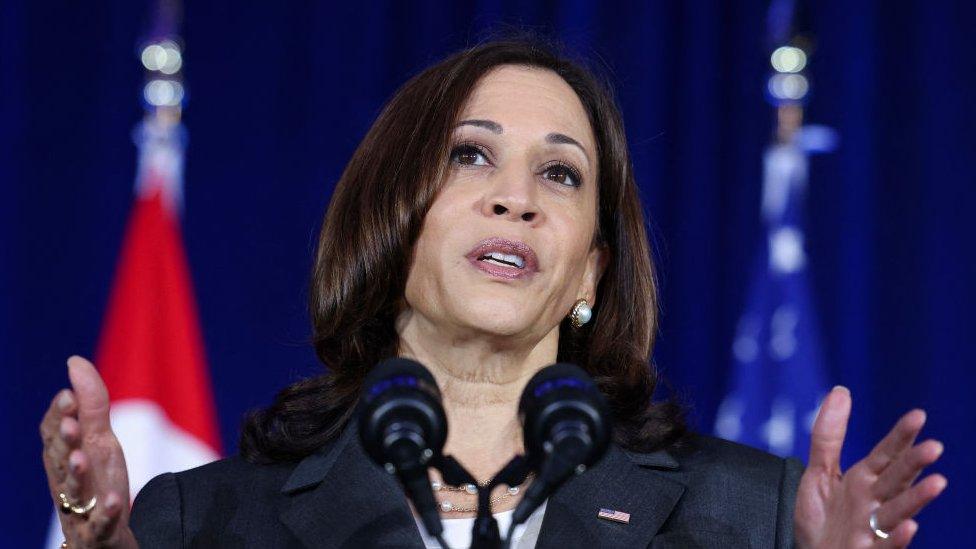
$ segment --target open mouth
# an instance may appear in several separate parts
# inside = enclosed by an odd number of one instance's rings
[[[519,255],[511,255],[498,252],[493,252],[477,258],[478,260],[503,266],[509,266],[524,269],[525,261],[523,257]]]
[[[473,266],[494,277],[508,279],[515,279],[528,276],[538,271],[538,262],[537,257],[531,247],[520,241],[511,240],[499,237],[491,237],[478,243],[466,256]]]

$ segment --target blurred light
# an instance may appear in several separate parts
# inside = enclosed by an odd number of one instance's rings
[[[146,69],[152,71],[158,71],[168,75],[176,73],[181,68],[182,62],[182,57],[179,47],[173,41],[165,41],[160,43],[151,44],[144,48],[141,55],[141,61]]]
[[[162,106],[177,106],[181,104],[184,96],[184,90],[182,85],[178,82],[170,80],[165,80],[157,79],[147,83],[144,89],[144,99],[151,105],[159,107]]]
[[[158,70],[165,63],[167,54],[164,48],[157,44],[152,44],[143,49],[141,56],[141,60],[145,68],[153,71]]]
[[[809,124],[802,127],[796,136],[798,145],[806,152],[819,153],[831,152],[837,148],[839,141],[839,136],[835,130],[826,126]]]
[[[179,48],[174,42],[166,42],[162,44],[166,54],[166,60],[159,70],[165,74],[174,74],[181,68],[182,62],[182,56]]]
[[[793,273],[798,271],[806,265],[806,258],[804,250],[804,238],[801,232],[791,227],[784,227],[775,231],[769,238],[769,265],[778,273]]]
[[[807,80],[803,75],[797,74],[776,74],[769,78],[768,87],[768,91],[774,98],[784,100],[798,100],[804,98],[810,88]]]
[[[807,60],[806,55],[802,49],[791,46],[783,46],[778,48],[772,53],[770,61],[775,70],[782,73],[796,73],[802,71],[805,67]]]

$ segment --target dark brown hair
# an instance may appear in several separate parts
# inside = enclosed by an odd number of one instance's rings
[[[657,287],[642,209],[629,158],[622,119],[607,86],[601,85],[592,73],[533,39],[488,42],[456,54],[414,76],[392,97],[358,147],[337,184],[322,226],[312,275],[310,309],[316,355],[328,367],[324,374],[297,382],[281,391],[269,408],[252,413],[245,421],[240,443],[242,455],[255,462],[299,460],[338,435],[351,418],[367,371],[380,360],[397,355],[398,336],[393,325],[401,309],[413,246],[448,165],[452,131],[467,98],[481,77],[497,66],[512,64],[549,69],[562,77],[579,96],[595,134],[599,162],[597,243],[609,251],[609,261],[598,287],[593,322],[574,330],[567,319],[560,327],[558,360],[578,364],[591,374],[610,403],[615,418],[614,440],[627,449],[647,452],[673,443],[685,431],[679,405],[651,401],[658,379],[650,360],[658,317]]]

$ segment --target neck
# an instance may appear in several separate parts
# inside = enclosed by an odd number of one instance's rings
[[[430,369],[440,388],[449,428],[444,454],[455,456],[478,481],[486,480],[496,473],[516,454],[523,451],[521,426],[517,417],[518,403],[525,385],[536,372],[556,360],[558,345],[558,326],[542,337],[523,341],[491,334],[446,330],[413,311],[406,311],[398,322],[399,342],[399,355],[420,362]]]

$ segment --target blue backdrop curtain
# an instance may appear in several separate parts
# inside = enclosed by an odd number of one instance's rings
[[[553,35],[611,77],[623,109],[638,178],[652,225],[665,302],[656,362],[691,407],[694,424],[708,432],[727,386],[731,342],[744,301],[751,263],[763,241],[759,212],[762,150],[771,137],[771,112],[761,95],[768,66],[764,2],[346,2],[187,2],[183,30],[189,103],[184,118],[189,134],[183,228],[199,304],[225,447],[232,451],[243,411],[269,402],[274,389],[319,369],[309,345],[305,305],[308,274],[319,222],[344,164],[383,103],[406,78],[445,54],[512,25]],[[947,450],[939,469],[951,478],[947,494],[923,514],[918,546],[950,546],[968,522],[966,494],[976,490],[969,468],[973,452],[974,322],[976,182],[973,174],[976,66],[970,31],[976,10],[970,2],[854,2],[830,0],[808,6],[809,27],[818,40],[809,73],[814,86],[807,119],[837,128],[841,141],[837,152],[812,159],[808,204],[807,246],[815,302],[821,321],[829,382],[851,386],[856,404],[845,461],[857,459],[908,408],[921,405],[931,413],[926,433],[946,440]],[[37,423],[55,390],[67,384],[64,361],[71,353],[93,354],[132,193],[136,158],[130,132],[141,116],[138,45],[148,26],[149,4],[134,2],[47,2],[7,0],[0,7],[0,465],[1,537],[13,547],[37,546],[43,540],[51,509],[41,466]]]

